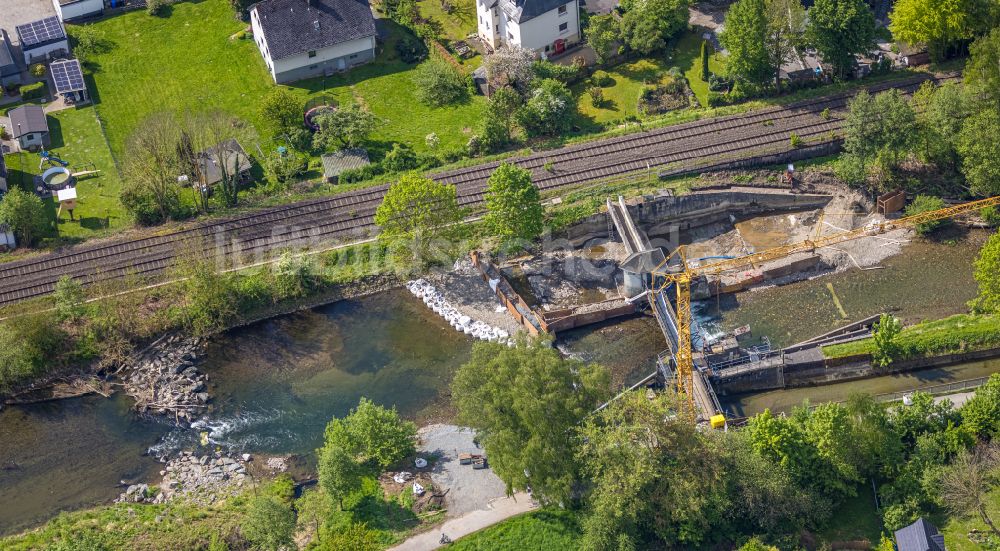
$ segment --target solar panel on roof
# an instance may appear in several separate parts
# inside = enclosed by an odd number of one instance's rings
[[[66,37],[62,23],[58,17],[54,16],[15,27],[20,38],[22,47],[27,48],[46,42],[53,40],[61,39]]]
[[[57,93],[61,93],[85,90],[85,86],[81,68],[79,61],[75,59],[67,60],[57,61],[50,64],[50,70],[56,89]]]

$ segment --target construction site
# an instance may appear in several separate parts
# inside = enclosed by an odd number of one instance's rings
[[[662,348],[655,356],[656,367],[645,374],[615,377],[623,391],[644,386],[673,387],[685,395],[700,422],[717,429],[742,420],[742,411],[726,411],[719,396],[780,390],[871,377],[876,373],[866,360],[825,358],[821,347],[870,337],[878,312],[855,319],[847,315],[832,285],[829,297],[843,321],[808,338],[779,346],[766,331],[756,331],[753,322],[723,331],[699,312],[724,301],[738,303],[740,295],[845,271],[878,271],[882,262],[902,252],[915,236],[913,228],[929,221],[952,219],[1000,202],[1000,197],[960,204],[914,216],[902,215],[906,194],[898,192],[872,197],[824,179],[804,176],[794,185],[761,187],[741,185],[721,186],[676,196],[669,191],[629,198],[607,197],[603,211],[567,229],[536,253],[494,261],[474,252],[471,259],[485,285],[479,285],[486,304],[499,297],[496,313],[513,320],[511,331],[553,335],[558,347],[562,337],[588,327],[610,328],[622,320],[654,317]],[[980,359],[973,353],[910,365],[903,361],[894,368],[900,371]],[[794,179],[792,166],[781,178]]]

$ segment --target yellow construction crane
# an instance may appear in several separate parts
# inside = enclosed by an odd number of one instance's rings
[[[714,275],[747,267],[756,267],[766,262],[783,258],[796,253],[814,251],[820,248],[863,237],[876,236],[898,228],[909,228],[924,223],[945,219],[991,206],[1000,205],[999,196],[891,220],[870,223],[863,227],[773,248],[740,257],[718,261],[698,266],[688,265],[683,245],[679,247],[654,269],[652,275],[652,292],[656,294],[663,293],[670,284],[674,284],[676,290],[677,348],[674,352],[677,391],[686,396],[692,409],[694,408],[694,388],[691,331],[691,300],[690,289],[692,281],[699,276]]]

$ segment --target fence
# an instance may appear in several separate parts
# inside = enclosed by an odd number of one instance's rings
[[[923,387],[911,390],[880,394],[875,395],[875,399],[880,402],[892,402],[902,400],[905,396],[917,391],[935,395],[942,395],[955,393],[978,388],[987,382],[990,377],[980,377],[977,378]]]

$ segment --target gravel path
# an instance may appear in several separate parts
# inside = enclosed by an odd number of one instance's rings
[[[489,286],[481,277],[469,258],[462,258],[457,261],[452,269],[446,272],[436,272],[424,278],[436,288],[453,307],[471,318],[502,329],[513,335],[522,330],[520,326],[500,303],[498,299]]]
[[[488,508],[490,502],[498,498],[506,497],[506,486],[491,469],[474,470],[471,465],[459,465],[458,455],[462,453],[485,454],[483,450],[473,443],[474,434],[471,429],[450,425],[436,424],[421,428],[418,434],[420,440],[419,451],[429,455],[436,455],[440,458],[434,462],[431,476],[436,488],[448,490],[445,500],[449,516],[458,516],[467,513]]]

